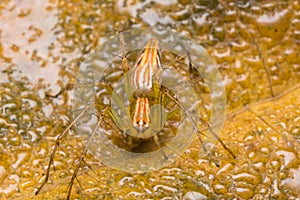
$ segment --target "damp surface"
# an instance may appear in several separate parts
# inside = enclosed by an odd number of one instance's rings
[[[176,161],[158,171],[140,174],[123,172],[106,167],[91,154],[87,154],[85,160],[91,168],[83,165],[77,176],[80,186],[76,181],[71,195],[72,199],[245,199],[299,199],[300,165],[299,145],[300,139],[300,91],[299,87],[300,71],[300,4],[297,0],[281,1],[227,1],[223,0],[217,1],[172,0],[168,1],[107,1],[103,3],[90,1],[75,1],[45,0],[30,2],[14,0],[3,0],[0,4],[0,170],[0,199],[64,199],[71,176],[84,145],[74,129],[64,138],[53,163],[50,179],[38,196],[33,195],[43,180],[56,136],[72,121],[72,87],[82,63],[101,42],[120,31],[139,27],[156,26],[172,29],[200,43],[213,58],[223,78],[226,87],[227,105],[227,118],[220,137],[236,156],[235,160],[218,142],[210,154],[199,158],[200,143],[196,139],[188,150]],[[63,88],[67,88],[57,98],[49,97],[56,94]]]

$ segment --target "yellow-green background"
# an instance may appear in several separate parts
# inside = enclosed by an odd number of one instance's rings
[[[300,71],[300,3],[296,0],[277,1],[273,0],[186,0],[104,1],[76,0],[72,1],[52,0],[21,1],[3,0],[0,3],[0,187],[0,199],[64,199],[67,186],[72,172],[74,161],[79,156],[83,146],[79,138],[71,134],[66,137],[59,152],[55,158],[55,170],[51,175],[50,181],[38,196],[33,195],[42,180],[56,135],[63,130],[72,118],[70,96],[72,91],[65,92],[57,99],[47,98],[45,94],[57,92],[68,84],[73,82],[80,63],[103,39],[120,31],[138,27],[157,26],[170,28],[197,41],[205,47],[215,60],[226,84],[227,106],[227,118],[221,137],[237,156],[234,160],[219,144],[209,156],[199,159],[198,155],[199,141],[195,142],[182,158],[171,165],[157,172],[141,174],[130,174],[114,170],[103,166],[89,154],[86,159],[94,171],[84,167],[78,177],[83,189],[76,183],[71,198],[87,199],[184,199],[206,197],[210,199],[293,199],[300,198],[300,158],[299,154],[300,126],[300,91],[299,87]]]

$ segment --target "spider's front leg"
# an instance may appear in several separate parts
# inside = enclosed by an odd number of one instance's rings
[[[104,117],[106,112],[109,108],[110,107],[106,106],[101,110],[101,112],[97,118],[97,122],[91,134],[88,139],[88,140],[85,145],[85,147],[81,153],[81,154],[76,167],[73,173],[72,177],[68,186],[68,191],[67,200],[69,200],[71,196],[72,189],[75,179],[77,179],[77,175],[81,166],[81,165],[84,161],[84,159],[91,143],[96,134],[99,129]]]
[[[86,111],[90,108],[91,104],[89,104],[85,106],[71,123],[65,128],[63,132],[62,132],[57,136],[55,141],[55,145],[50,156],[50,158],[47,169],[45,178],[41,185],[40,185],[35,193],[37,196],[42,189],[46,183],[47,183],[50,176],[50,171],[52,163],[53,165],[55,155],[59,147],[61,141],[66,134],[82,116]]]

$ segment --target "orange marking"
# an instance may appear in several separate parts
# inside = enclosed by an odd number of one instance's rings
[[[138,97],[136,102],[134,115],[133,120],[133,124],[134,128],[135,128],[140,131],[144,131],[145,129],[149,127],[150,123],[150,119],[149,114],[150,113],[149,109],[149,105],[148,98],[140,97]]]

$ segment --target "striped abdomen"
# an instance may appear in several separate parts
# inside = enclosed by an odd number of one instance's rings
[[[149,92],[152,88],[153,80],[151,79],[156,78],[155,77],[159,79],[158,74],[160,72],[161,68],[161,60],[159,51],[158,46],[158,42],[156,39],[152,39],[147,42],[147,43],[145,47],[140,54],[134,66],[133,71],[132,77],[134,89],[135,89],[138,94],[139,92],[142,97],[144,92],[145,93]]]

